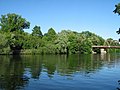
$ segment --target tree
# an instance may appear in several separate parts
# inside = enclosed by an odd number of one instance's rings
[[[48,31],[47,35],[56,35],[56,33],[54,29],[52,28],[51,27]]]
[[[21,31],[20,32],[24,30],[22,29],[28,29],[30,26],[30,22],[26,21],[26,19],[21,17],[21,16],[14,13],[10,14],[10,13],[6,15],[1,15],[0,22],[1,30],[7,32]]]
[[[26,21],[26,19],[21,17],[21,16],[14,13],[10,14],[10,13],[6,15],[1,15],[0,21],[0,25],[1,29],[0,27],[0,32],[4,34],[5,33],[10,34],[10,37],[8,39],[9,46],[13,54],[16,54],[17,52],[15,51],[19,51],[18,52],[18,54],[20,50],[24,48],[22,48],[24,41],[24,33],[23,29],[28,29],[30,26],[30,22]]]
[[[50,28],[47,33],[46,35],[49,42],[50,41],[54,41],[56,38],[56,33],[54,29],[52,28]]]
[[[38,36],[42,37],[43,35],[40,29],[40,26],[35,26],[32,31],[33,31],[32,34],[34,36]]]
[[[58,35],[56,40],[55,41],[56,46],[59,51],[60,54],[68,54],[68,46],[69,44],[68,39],[68,35],[67,37],[68,32],[66,30],[62,30],[64,31],[61,31]]]
[[[52,28],[50,28],[47,33],[45,33],[42,39],[43,45],[42,43],[42,48],[44,53],[52,53],[52,54],[56,52],[55,49],[56,48],[55,45],[55,40],[57,39],[57,35],[54,29]]]
[[[112,12],[117,13],[118,13],[119,16],[120,14],[120,4],[119,2],[116,6],[115,4],[115,10]]]
[[[115,4],[115,10],[113,11],[116,15],[116,12],[119,16],[120,14],[120,4],[119,2],[116,6]],[[116,31],[116,33],[120,34],[120,27],[118,31]],[[119,38],[119,40],[120,40],[120,39]]]
[[[76,43],[78,48],[77,51],[79,51],[80,54],[86,54],[91,53],[92,40],[90,40],[90,36],[86,36],[89,34],[86,35],[87,32],[83,32],[81,33],[77,36]]]

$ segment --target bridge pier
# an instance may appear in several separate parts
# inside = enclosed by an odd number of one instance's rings
[[[108,52],[103,48],[101,48],[100,51],[101,54],[106,54]],[[92,54],[97,54],[99,52],[97,52],[93,50],[92,49]]]
[[[101,54],[106,54],[107,53],[104,48],[101,48],[100,51]]]

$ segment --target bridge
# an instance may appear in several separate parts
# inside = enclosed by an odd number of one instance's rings
[[[101,48],[105,49],[112,48],[120,49],[120,46],[92,46],[92,48],[100,48],[101,50]]]
[[[107,49],[111,49],[109,48],[116,49],[120,49],[120,46],[92,46],[92,49],[97,48],[99,48],[101,53],[108,53],[104,50]],[[92,50],[93,53],[97,53],[95,52]]]

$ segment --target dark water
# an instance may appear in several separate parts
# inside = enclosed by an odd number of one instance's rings
[[[120,76],[120,54],[107,54],[105,55],[71,55],[67,56],[63,55],[46,55],[42,56],[38,55],[12,56],[0,56],[0,90],[119,90],[120,86],[119,84]]]

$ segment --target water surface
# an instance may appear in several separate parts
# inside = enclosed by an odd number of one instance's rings
[[[62,55],[33,55],[13,56],[0,56],[0,90],[119,90],[120,86],[118,81],[120,80],[120,54],[104,54],[102,55],[68,55],[70,56]]]

